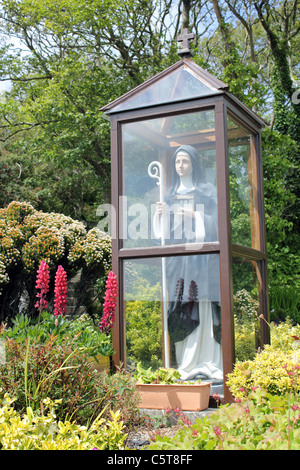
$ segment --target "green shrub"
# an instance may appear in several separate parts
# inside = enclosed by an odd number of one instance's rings
[[[111,413],[111,419],[106,421],[99,415],[89,427],[80,425],[67,420],[61,421],[56,419],[56,410],[61,400],[53,402],[49,399],[43,400],[43,409],[42,413],[36,413],[31,407],[27,407],[26,411],[22,416],[13,408],[13,402],[8,395],[5,395],[0,411],[0,450],[90,450],[94,449],[103,450],[118,450],[124,448],[124,442],[126,438],[126,434],[122,432],[123,428],[123,424],[120,420],[120,412]]]
[[[234,296],[234,315],[235,337],[235,352],[236,360],[239,361],[252,360],[255,356],[257,348],[257,340],[259,329],[259,302],[245,289],[240,289]]]
[[[242,361],[251,360],[255,358],[256,352],[256,333],[254,325],[248,321],[244,323],[235,323],[235,353],[236,361]]]
[[[135,382],[132,377],[121,368],[120,368],[110,375],[104,372],[100,374],[101,378],[101,385],[98,389],[99,397],[103,397],[103,405],[107,406],[109,403],[109,407],[103,410],[103,416],[107,419],[109,419],[110,410],[120,410],[122,420],[126,429],[130,429],[141,422],[143,420],[138,407],[140,400],[140,394],[136,391]]]
[[[27,340],[22,343],[11,339],[6,341],[6,346],[5,350],[6,362],[0,365],[0,392],[2,396],[7,392],[14,400],[14,405],[17,411],[25,413],[27,405],[36,410],[40,409],[43,400],[49,397],[53,401],[61,399],[56,411],[59,418],[63,420],[67,415],[83,423],[91,417],[92,411],[87,404],[97,398],[96,389],[96,376],[83,351],[78,351],[68,343],[59,343],[53,338],[44,344],[34,341]]]
[[[131,362],[135,364],[141,362],[144,367],[151,367],[156,368],[162,366],[162,333],[161,310],[161,301],[151,299],[160,299],[160,284],[150,286],[149,282],[140,277],[133,285],[132,290],[138,299],[130,301],[126,301],[126,324],[127,356]]]
[[[270,315],[271,321],[279,320],[284,321],[289,317],[294,324],[300,323],[300,295],[299,290],[297,287],[282,285],[278,286],[270,286],[269,290],[270,304]]]
[[[274,350],[280,350],[285,352],[288,354],[292,354],[298,349],[299,345],[295,340],[297,337],[300,338],[300,325],[293,325],[291,319],[287,318],[286,321],[278,324],[271,323],[270,327],[271,337],[271,345]]]
[[[227,384],[235,398],[242,398],[246,396],[251,388],[260,388],[274,395],[283,395],[291,389],[291,383],[289,374],[295,365],[294,358],[282,351],[274,351],[266,345],[266,349],[256,356],[253,361],[240,362],[236,363],[234,370],[228,377]],[[297,378],[297,390],[300,391],[300,377]]]
[[[53,282],[58,265],[62,265],[70,278],[80,270],[82,274],[76,290],[77,308],[81,305],[91,309],[94,303],[95,291],[94,287],[98,280],[106,276],[110,268],[111,258],[111,239],[107,234],[96,228],[87,231],[84,224],[62,214],[44,212],[35,210],[30,203],[13,201],[5,208],[0,208],[0,321],[9,321],[26,306],[26,312],[32,316],[38,316],[35,307],[35,292],[36,272],[42,260],[46,261],[50,269],[50,281]],[[101,306],[100,296],[97,300],[98,311]],[[49,302],[54,299],[49,298]]]
[[[290,321],[288,321],[277,326],[273,324],[271,326],[271,345],[266,345],[264,350],[256,355],[252,361],[241,362],[237,361],[232,373],[228,375],[227,384],[235,398],[245,397],[250,389],[259,387],[264,390],[275,395],[283,395],[290,390],[291,385],[289,373],[293,369],[295,365],[300,364],[300,354],[299,343],[295,338],[300,337],[300,325],[292,326]],[[300,377],[297,378],[297,390],[300,390]]]
[[[84,314],[73,319],[69,319],[61,315],[56,317],[49,312],[43,311],[39,319],[33,319],[23,314],[17,315],[12,321],[12,326],[9,328],[3,328],[0,332],[0,337],[13,339],[19,342],[23,342],[28,338],[35,340],[41,344],[46,343],[50,339],[55,337],[56,343],[68,342],[76,348],[85,348],[88,356],[95,357],[99,354],[103,356],[111,356],[114,352],[112,345],[111,336],[104,333],[99,330],[88,315]]]
[[[43,400],[49,397],[52,401],[61,400],[56,407],[56,414],[59,420],[72,419],[81,424],[92,422],[101,411],[105,410],[105,416],[109,416],[110,411],[121,410],[121,419],[127,424],[135,418],[133,411],[138,398],[134,385],[124,373],[111,377],[105,372],[99,375],[89,360],[89,356],[84,348],[76,348],[68,341],[59,343],[55,337],[42,344],[33,340],[21,343],[12,339],[6,339],[5,344],[5,363],[0,365],[0,399],[6,393],[14,399],[14,407],[18,413],[24,413],[29,405],[35,411],[42,411]]]
[[[157,436],[155,441],[148,446],[149,450],[227,450],[300,450],[300,406],[299,395],[274,396],[263,391],[257,391],[251,393],[246,401],[222,406],[210,415],[196,420],[195,424],[188,426],[184,426],[172,437],[165,436],[163,437]]]
[[[289,319],[286,323],[278,325],[271,324],[271,336],[272,344],[266,346],[262,352],[257,354],[252,361],[238,362],[232,374],[229,374],[227,384],[235,397],[237,402],[228,405],[224,405],[206,417],[198,419],[194,425],[184,426],[172,437],[158,435],[153,443],[149,445],[149,450],[216,450],[220,449],[229,450],[288,450],[300,448],[300,402],[299,398],[300,384],[300,350],[299,346],[300,330],[300,325],[293,326]]]

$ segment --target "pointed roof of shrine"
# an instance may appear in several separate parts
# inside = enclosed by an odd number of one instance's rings
[[[207,96],[224,92],[229,89],[227,85],[199,66],[189,58],[184,58],[174,64],[112,102],[101,108],[104,113],[108,114],[162,104]]]

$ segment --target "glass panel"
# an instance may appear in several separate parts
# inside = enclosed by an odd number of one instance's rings
[[[215,254],[208,255],[192,255],[124,261],[124,304],[126,331],[127,367],[134,368],[140,361],[144,368],[151,367],[155,369],[163,365],[167,367],[173,367],[180,370],[182,380],[204,379],[208,378],[217,383],[222,381],[221,319],[219,279],[219,256]]]
[[[233,278],[234,300],[235,345],[236,360],[243,361],[252,360],[261,344],[260,321],[259,317],[260,313],[259,292],[259,276],[258,265],[255,261],[251,261],[240,258],[233,258]]]
[[[121,201],[121,218],[123,222],[120,238],[124,240],[124,247],[131,248],[163,245],[168,244],[183,244],[212,242],[218,240],[217,213],[216,167],[214,112],[210,110],[124,124],[122,128],[123,158],[123,197]]]
[[[147,106],[188,99],[216,93],[217,89],[208,84],[202,77],[200,77],[187,66],[184,65],[179,68],[146,87],[121,103],[113,108],[110,112],[114,112],[143,107]]]
[[[254,136],[231,118],[228,118],[228,137],[230,192],[230,203],[232,242],[260,250],[259,227],[259,222],[257,184],[256,156],[254,140]]]

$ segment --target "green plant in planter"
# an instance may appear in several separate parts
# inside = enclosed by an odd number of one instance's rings
[[[154,371],[149,367],[148,369],[144,369],[140,363],[138,363],[136,369],[134,376],[135,380],[139,383],[148,384],[172,384],[177,383],[180,379],[180,372],[172,368],[164,368],[162,367]]]

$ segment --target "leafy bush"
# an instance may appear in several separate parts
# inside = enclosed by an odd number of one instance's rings
[[[73,418],[77,423],[85,424],[93,421],[100,412],[105,409],[105,414],[120,409],[121,417],[126,425],[128,420],[132,422],[135,418],[134,413],[137,409],[138,395],[135,390],[134,384],[123,372],[111,377],[104,371],[101,375],[94,369],[84,348],[77,348],[68,341],[58,342],[55,336],[42,344],[33,340],[27,340],[21,343],[12,339],[6,339],[5,344],[5,363],[0,365],[0,399],[6,392],[14,401],[14,408],[20,413],[24,413],[29,405],[34,410],[42,411],[44,399],[49,398],[53,401],[60,400],[56,408],[56,416],[61,420]]]
[[[91,409],[86,405],[97,397],[96,390],[95,375],[84,354],[73,349],[70,344],[60,344],[55,342],[55,337],[44,344],[26,341],[22,343],[12,340],[6,341],[6,362],[0,366],[0,383],[1,395],[7,393],[15,399],[14,404],[17,411],[24,412],[29,405],[35,410],[40,409],[43,399],[49,398],[53,400],[62,399],[57,408],[57,414],[61,420],[68,416],[80,421],[88,419],[91,415]]]
[[[149,450],[249,450],[295,450],[300,448],[300,406],[299,395],[274,396],[264,391],[251,392],[246,401],[221,406],[218,410],[203,418],[197,419],[195,424],[183,427],[172,437],[165,436],[163,437],[157,436],[155,441],[148,446]]]
[[[237,292],[234,296],[234,309],[237,321],[242,323],[248,320],[252,320],[258,316],[259,308],[259,302],[253,298],[249,292],[245,289],[241,289],[241,290]]]
[[[109,407],[103,411],[103,415],[107,420],[109,417],[110,409],[115,410],[120,410],[122,420],[126,428],[129,429],[140,423],[144,419],[141,415],[138,407],[140,400],[140,396],[135,387],[135,382],[132,377],[121,368],[120,368],[112,374],[101,373],[101,388],[98,388],[99,396],[103,397],[103,404],[109,404]]]
[[[127,355],[130,361],[134,363],[142,362],[143,366],[147,367],[151,366],[155,368],[162,365],[161,355],[162,347],[162,333],[161,310],[161,302],[153,299],[160,299],[160,285],[150,286],[149,282],[139,277],[132,287],[132,298],[137,297],[137,300],[126,301],[126,327],[127,349]]]
[[[289,317],[294,324],[300,323],[300,296],[299,289],[295,287],[291,286],[284,286],[271,286],[269,290],[270,296],[270,317],[272,321],[285,321]]]
[[[293,354],[299,347],[299,343],[297,343],[297,338],[300,337],[300,325],[293,325],[292,321],[287,317],[286,321],[278,324],[270,323],[271,339],[271,345],[274,350],[281,350],[289,354]]]
[[[95,357],[99,354],[103,356],[111,356],[114,352],[111,340],[111,336],[102,332],[96,327],[91,319],[85,314],[71,320],[61,315],[57,317],[44,310],[39,319],[30,319],[27,315],[21,314],[17,315],[12,321],[12,327],[7,329],[4,326],[0,332],[0,337],[13,339],[19,342],[23,342],[28,338],[38,341],[40,344],[44,344],[52,338],[55,338],[56,343],[61,343],[66,341],[75,348],[85,348],[87,356]]]
[[[279,325],[271,324],[271,334],[272,344],[266,346],[264,351],[256,355],[252,361],[238,362],[233,372],[229,374],[227,384],[235,397],[237,402],[227,405],[223,405],[215,412],[204,418],[196,420],[194,425],[184,426],[171,438],[167,436],[163,437],[157,436],[155,441],[148,448],[152,450],[259,450],[300,449],[300,402],[299,398],[300,384],[300,350],[299,345],[300,325],[292,326],[291,320]]]
[[[254,358],[256,353],[256,346],[259,329],[259,302],[245,289],[240,289],[234,296],[234,309],[235,331],[235,350],[236,360],[239,361],[250,360]]]
[[[85,305],[88,309],[94,285],[97,279],[105,276],[109,271],[111,259],[111,238],[96,228],[87,231],[82,223],[62,214],[50,213],[35,210],[32,205],[24,202],[17,202],[13,201],[5,208],[0,210],[0,321],[13,318],[23,308],[34,317],[34,292],[36,277],[36,272],[42,260],[46,261],[50,269],[50,274],[52,285],[54,273],[61,264],[70,277],[80,270],[82,271],[81,282],[76,293],[78,297],[78,306]]]
[[[275,351],[267,347],[264,351],[257,355],[253,361],[240,362],[236,364],[233,372],[228,375],[227,385],[228,385],[235,398],[245,397],[250,389],[259,387],[268,392],[274,395],[283,395],[289,391],[291,387],[290,377],[290,373],[295,364],[293,357],[282,351]],[[300,391],[300,377],[297,378],[297,390]]]
[[[251,387],[255,388],[259,387],[266,391],[275,395],[283,395],[291,389],[290,373],[297,364],[300,364],[300,356],[299,341],[294,339],[300,336],[300,325],[294,326],[288,321],[277,326],[273,324],[271,326],[271,345],[266,345],[264,350],[256,355],[252,361],[241,362],[237,361],[232,373],[228,375],[227,385],[228,385],[235,398],[245,397]],[[300,390],[300,377],[298,376],[296,385],[298,390]]]
[[[111,419],[106,421],[99,415],[89,427],[80,425],[67,420],[63,421],[57,420],[56,415],[56,409],[60,404],[61,400],[52,401],[48,399],[43,400],[43,406],[42,413],[36,413],[31,407],[27,407],[26,411],[22,416],[13,408],[13,402],[8,395],[5,395],[0,411],[0,450],[90,450],[94,449],[103,450],[118,450],[124,448],[124,442],[126,438],[126,434],[122,432],[123,428],[123,424],[120,420],[120,412],[111,413]]]
[[[235,323],[235,355],[236,361],[240,361],[253,360],[256,354],[256,332],[254,326],[251,322],[248,321],[244,323]]]

